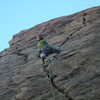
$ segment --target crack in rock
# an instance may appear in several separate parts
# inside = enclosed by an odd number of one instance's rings
[[[85,13],[83,13],[83,25],[86,26],[87,26],[86,23],[86,18],[85,18],[87,14]]]

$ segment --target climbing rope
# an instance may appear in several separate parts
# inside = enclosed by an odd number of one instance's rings
[[[56,100],[56,98],[53,86],[52,85],[52,78],[51,80],[52,77],[49,71],[49,80],[51,91],[53,96],[53,100]]]
[[[50,66],[48,73],[47,71],[47,73],[50,85],[51,91],[53,96],[53,100],[56,100],[56,98],[54,90],[52,83],[53,79],[52,78],[52,74],[51,70],[52,71]],[[67,37],[66,38],[59,46],[60,49],[61,47],[62,46],[66,43],[66,41],[70,40],[69,39],[75,32],[79,31],[82,27],[80,27],[73,32]],[[49,60],[48,65],[55,59],[51,60],[49,57]],[[67,57],[74,55],[76,53],[70,55]],[[71,100],[70,98],[69,100]]]
[[[52,74],[51,70],[51,66],[49,70],[47,73],[50,85],[51,91],[53,96],[53,100],[56,100],[56,98],[54,90],[52,83],[52,76],[51,72]],[[54,59],[52,61],[49,57],[49,63],[48,61],[49,65]]]
[[[52,92],[53,98],[53,100],[56,100],[56,98],[53,86],[52,85],[52,80],[51,67],[50,68],[48,73],[47,71],[48,79],[49,77],[50,87]],[[62,46],[67,42],[65,41],[68,41],[71,36],[76,32],[80,30],[82,27],[79,27],[78,29],[73,32],[67,37],[66,38],[59,46],[60,49],[61,47]],[[52,61],[49,57],[49,63],[48,61],[49,65],[54,59]]]

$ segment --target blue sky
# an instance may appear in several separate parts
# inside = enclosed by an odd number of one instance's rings
[[[9,47],[8,43],[12,38],[13,35],[21,31],[22,30],[30,28],[36,25],[41,23],[58,17],[65,16],[75,13],[79,11],[96,6],[100,6],[100,0],[0,0],[0,51],[2,51],[4,49]]]

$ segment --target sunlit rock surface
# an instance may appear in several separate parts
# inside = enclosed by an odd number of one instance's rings
[[[24,30],[13,36],[13,39],[9,42],[10,46],[10,48],[6,49],[0,53],[0,100],[53,100],[53,93],[54,93],[56,99],[59,100],[100,100],[100,6],[98,7],[91,8],[74,14],[73,15],[65,16],[51,20],[35,26],[29,29],[25,30]],[[53,77],[52,80],[53,92],[52,94],[52,92],[50,84],[50,80],[48,78],[47,74],[43,69],[42,60],[36,57],[37,50],[36,46],[37,42],[35,38],[36,38],[37,33],[38,35],[39,33],[43,34],[50,45],[56,46],[60,46],[61,52],[58,56],[57,54],[57,59],[52,60],[46,67],[47,72],[50,70]],[[52,55],[46,59],[47,64],[48,62],[48,58],[49,60],[53,58],[53,56]]]

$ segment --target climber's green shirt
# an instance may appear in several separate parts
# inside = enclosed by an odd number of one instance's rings
[[[45,40],[43,39],[39,41],[37,45],[38,51],[40,51],[44,46],[48,45],[48,42]]]

